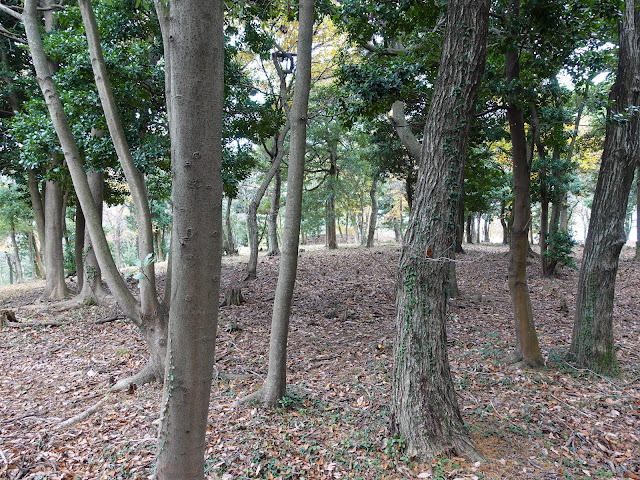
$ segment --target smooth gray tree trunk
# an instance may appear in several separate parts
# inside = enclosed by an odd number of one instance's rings
[[[21,259],[18,246],[16,237],[15,224],[13,217],[10,220],[10,235],[13,253],[15,259],[16,279],[17,283],[24,283],[24,272],[22,266]]]
[[[377,224],[378,206],[377,197],[377,179],[374,179],[370,190],[371,208],[371,212],[369,222],[367,238],[366,247],[370,248],[374,246],[374,240],[375,232]]]
[[[268,247],[267,256],[279,256],[280,252],[277,228],[277,220],[280,208],[281,182],[281,170],[278,169],[274,176],[273,183],[273,189],[271,195],[271,200],[269,213],[267,219],[268,233],[267,237],[268,241]]]
[[[282,250],[280,267],[274,302],[270,336],[269,361],[267,378],[261,388],[241,401],[257,401],[268,406],[275,406],[285,394],[286,386],[286,366],[289,319],[297,269],[306,145],[307,113],[311,81],[311,51],[314,22],[314,0],[299,0],[299,22],[297,48],[297,62],[294,94],[289,116],[291,128],[290,151],[288,167],[285,226],[282,238]]]
[[[222,232],[222,183],[220,174],[222,157],[221,143],[224,88],[224,40],[223,36],[224,4],[221,0],[187,0],[170,4],[169,27],[170,49],[168,53],[172,67],[171,81],[172,89],[170,101],[172,113],[171,141],[173,182],[172,271],[171,311],[169,318],[169,338],[156,471],[159,480],[196,480],[204,478],[205,437],[213,368],[219,296]]]

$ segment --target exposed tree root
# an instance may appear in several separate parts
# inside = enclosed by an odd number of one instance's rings
[[[238,399],[230,405],[233,409],[247,404],[258,404],[268,408],[273,408],[279,405],[279,401],[283,397],[273,394],[272,390],[263,385],[260,389],[244,397]]]
[[[106,396],[95,404],[89,408],[78,414],[66,420],[59,423],[54,427],[56,430],[68,427],[80,422],[84,420],[99,410],[108,398],[108,396]]]
[[[129,377],[120,380],[113,385],[110,389],[111,392],[122,391],[130,389],[130,385],[134,385],[138,386],[153,382],[156,378],[152,368],[150,364],[147,364],[141,371]]]

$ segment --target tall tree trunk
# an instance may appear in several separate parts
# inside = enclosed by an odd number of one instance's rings
[[[490,226],[491,220],[488,214],[484,219],[485,221],[483,231],[483,242],[486,243],[490,243]]]
[[[285,393],[286,385],[286,365],[289,318],[297,268],[305,158],[308,101],[311,81],[311,51],[314,21],[314,0],[299,0],[299,22],[297,48],[297,62],[294,94],[289,116],[291,127],[289,166],[287,181],[286,214],[285,226],[282,238],[282,255],[274,303],[270,337],[268,374],[263,386],[257,391],[245,398],[245,401],[256,400],[268,406],[275,406]]]
[[[462,184],[457,207],[455,237],[456,240],[455,245],[455,253],[465,253],[462,245],[464,238],[464,227],[465,223],[464,210],[464,187]]]
[[[548,248],[549,224],[549,200],[548,177],[549,173],[546,168],[542,167],[538,173],[540,184],[540,202],[541,206],[540,221],[540,262],[543,275],[548,276],[554,274],[550,269],[550,259],[547,254]],[[545,165],[546,150],[542,141],[540,133],[540,126],[536,106],[531,106],[531,126],[533,141],[542,165]]]
[[[267,256],[279,256],[280,252],[277,229],[277,220],[280,208],[281,182],[281,172],[279,168],[274,176],[274,184],[271,196],[271,200],[269,213],[267,217],[268,227],[268,247]]]
[[[58,183],[54,181],[47,181],[45,191],[45,215],[47,219],[45,225],[46,232],[45,237],[45,257],[47,264],[47,268],[46,283],[43,298],[47,300],[59,300],[68,296],[68,290],[65,281],[63,241],[63,227],[62,223],[63,213],[63,198],[62,189]],[[51,161],[52,166],[58,166],[62,165],[62,161],[55,153]]]
[[[639,163],[636,170],[636,235],[635,256],[634,261],[640,261],[640,163]]]
[[[227,201],[227,205],[225,215],[226,237],[226,253],[229,255],[238,255],[238,250],[234,239],[231,221],[231,214],[232,198],[228,197]]]
[[[14,271],[13,262],[10,254],[6,254],[5,253],[9,271],[9,284],[13,284],[14,282]]]
[[[482,213],[477,211],[476,216],[477,224],[477,228],[475,231],[476,241],[477,245],[481,243],[481,227]]]
[[[337,160],[337,144],[333,142],[329,142],[329,148],[330,166],[328,174],[329,182],[329,195],[326,202],[327,227],[326,230],[326,246],[330,249],[337,249],[336,226],[335,199],[338,175]]]
[[[85,237],[85,232],[86,226],[84,217],[80,203],[76,201],[75,229],[74,254],[76,271],[77,285],[79,291],[82,291],[84,283],[84,259]]]
[[[605,141],[592,209],[579,278],[575,320],[570,351],[570,356],[580,365],[585,366],[598,373],[615,376],[619,370],[614,344],[613,329],[613,304],[620,251],[625,243],[624,220],[629,193],[640,152],[640,118],[635,106],[640,105],[640,11],[636,8],[634,0],[627,0],[619,35],[619,61],[615,82],[610,92]]]
[[[156,470],[157,479],[204,479],[205,437],[213,367],[219,292],[222,234],[222,185],[220,173],[222,154],[221,147],[224,76],[223,1],[191,1],[170,3],[169,36],[171,40],[168,54],[171,65],[171,131],[173,186],[172,192],[174,211],[172,230],[172,305],[169,321],[168,367],[166,371]]]
[[[370,248],[374,246],[374,239],[377,221],[378,210],[377,193],[377,179],[374,179],[370,190],[371,206],[371,211],[367,239],[366,247]]]
[[[406,444],[409,456],[416,455],[419,460],[430,462],[438,455],[465,454],[473,458],[479,458],[461,417],[450,371],[446,347],[446,298],[445,285],[449,278],[451,248],[455,233],[456,208],[462,179],[468,134],[478,89],[485,63],[489,5],[488,0],[450,0],[447,7],[446,28],[438,75],[425,126],[415,202],[399,263],[396,302],[396,332],[394,352],[393,400],[391,412],[391,431],[401,435]]]
[[[46,240],[45,234],[46,230],[45,225],[45,215],[42,197],[39,190],[38,182],[34,170],[28,170],[28,185],[32,207],[34,215],[38,237],[41,246],[46,245],[45,238]],[[40,259],[39,267],[42,275],[45,275],[44,265],[42,263],[42,259]]]
[[[106,292],[102,284],[102,277],[101,270],[92,245],[89,232],[84,235],[84,252],[83,286],[79,295],[79,300],[86,302],[99,303],[103,302],[106,296]],[[86,173],[95,207],[101,222],[102,221],[104,190],[104,173],[91,171]]]
[[[165,260],[163,248],[163,240],[164,236],[162,228],[157,228],[154,232],[155,253],[156,261],[159,262],[164,262]]]
[[[516,336],[516,345],[514,354],[507,360],[511,362],[521,362],[531,367],[539,367],[545,363],[539,347],[528,289],[526,267],[528,248],[528,234],[530,223],[530,174],[523,114],[515,98],[508,98],[507,113],[512,144],[513,168],[513,186],[514,198],[512,216],[510,256],[508,274],[508,281],[515,322]],[[507,81],[510,84],[518,81],[520,75],[519,52],[511,48],[505,54]],[[511,0],[509,15],[514,23],[519,18],[520,0]]]
[[[13,217],[11,217],[10,222],[10,235],[13,252],[15,260],[15,264],[16,276],[17,283],[24,283],[24,274],[22,266],[21,261],[19,250],[16,238],[15,223]]]
[[[473,244],[473,215],[469,214],[466,219],[466,239],[468,244]]]
[[[83,211],[93,247],[101,267],[112,293],[127,316],[140,328],[149,346],[150,358],[148,366],[133,378],[120,381],[112,388],[125,388],[130,381],[140,384],[153,378],[163,378],[166,353],[166,328],[161,316],[143,315],[140,305],[128,289],[113,260],[93,200],[78,148],[65,115],[64,110],[53,81],[49,64],[45,54],[39,30],[39,18],[37,12],[37,0],[26,0],[23,14],[26,33],[37,78],[69,168],[75,190]]]

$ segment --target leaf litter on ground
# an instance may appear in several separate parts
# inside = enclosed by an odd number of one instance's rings
[[[267,372],[269,330],[279,258],[261,257],[257,281],[245,282],[244,262],[225,258],[220,299],[228,286],[240,286],[245,304],[221,308],[206,449],[208,478],[229,480],[250,478],[281,479],[522,479],[640,479],[640,275],[631,250],[624,249],[619,272],[614,314],[616,342],[622,375],[612,380],[565,362],[573,321],[577,271],[564,270],[555,278],[543,278],[536,262],[529,266],[528,280],[540,342],[548,364],[542,370],[523,370],[500,362],[513,348],[513,327],[507,280],[508,249],[493,245],[469,246],[456,265],[462,296],[451,301],[448,328],[449,357],[464,419],[486,462],[473,464],[463,458],[437,459],[426,465],[405,456],[400,440],[389,435],[388,422],[393,354],[395,268],[400,250],[392,245],[374,249],[344,248],[334,251],[308,248],[301,254],[291,317],[287,397],[275,411],[253,407],[229,408],[236,399],[258,389]],[[110,383],[139,371],[146,361],[145,343],[133,325],[122,318],[98,325],[95,321],[119,315],[116,305],[90,306],[55,312],[55,304],[32,307],[42,291],[42,281],[0,289],[0,309],[10,309],[34,322],[60,321],[61,326],[10,328],[0,330],[0,479],[107,479],[148,478],[152,473],[156,444],[156,424],[162,392],[160,384],[138,386],[127,393],[107,394]],[[55,427],[100,403],[94,413],[65,428]]]

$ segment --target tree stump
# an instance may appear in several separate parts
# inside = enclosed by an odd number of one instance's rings
[[[224,299],[221,305],[222,307],[227,306],[235,306],[240,305],[245,302],[241,292],[241,287],[230,287],[226,289]]]
[[[1,310],[0,313],[0,328],[2,328],[9,325],[10,322],[16,323],[17,321],[16,317],[13,311],[9,310]]]

